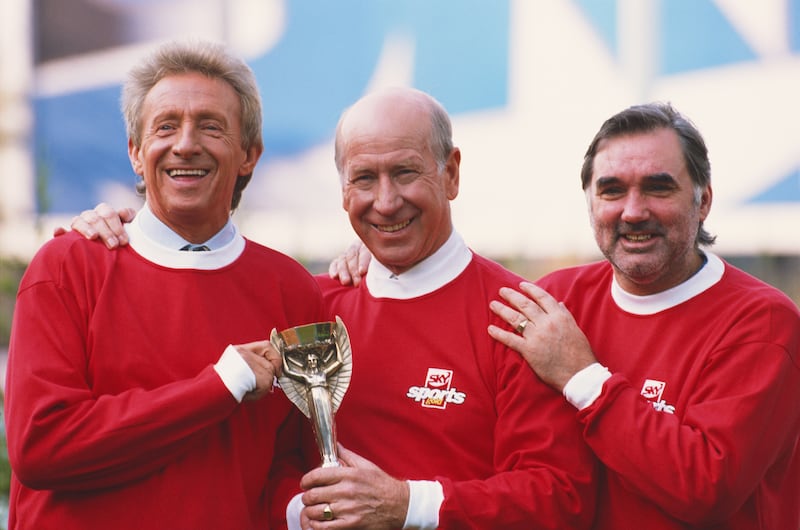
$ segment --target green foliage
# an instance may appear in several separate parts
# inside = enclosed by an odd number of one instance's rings
[[[8,503],[11,475],[11,468],[9,463],[5,427],[5,419],[3,411],[4,402],[3,395],[0,391],[0,530],[4,530],[7,528],[8,510]]]
[[[0,496],[8,497],[10,486],[11,474],[11,470],[8,457],[7,445],[5,427],[5,420],[3,410],[3,406],[2,393],[0,393]]]
[[[20,261],[0,258],[0,347],[9,344],[11,323],[18,286],[27,265]]]

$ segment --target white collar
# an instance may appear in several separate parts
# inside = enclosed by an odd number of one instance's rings
[[[472,259],[472,253],[460,235],[454,230],[444,244],[434,253],[404,273],[397,275],[393,273],[385,266],[373,258],[370,262],[366,276],[366,284],[370,293],[377,298],[410,299],[430,293],[455,279],[468,265]]]
[[[204,252],[188,252],[177,250],[187,242],[155,216],[155,215],[146,203],[131,223],[125,225],[132,249],[151,262],[171,268],[180,269],[195,269],[212,270],[220,268],[233,262],[244,250],[245,240],[239,233],[237,228],[229,218],[225,226],[206,243],[212,250]]]
[[[631,294],[622,289],[614,276],[611,287],[612,298],[621,309],[632,314],[649,315],[674,307],[702,293],[720,281],[724,273],[725,263],[717,256],[709,252],[705,252],[707,259],[706,263],[691,277],[679,285],[655,294],[642,296]]]

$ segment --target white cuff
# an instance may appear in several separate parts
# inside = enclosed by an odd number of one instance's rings
[[[439,511],[444,498],[442,485],[437,481],[422,481],[408,480],[409,490],[409,502],[406,519],[403,528],[405,530],[434,530],[438,527],[439,517]]]
[[[213,367],[218,374],[227,388],[238,402],[241,402],[246,393],[256,389],[256,380],[255,375],[247,363],[233,346],[229,345],[224,351],[221,357]]]
[[[595,362],[573,375],[564,387],[562,392],[567,401],[579,410],[582,410],[592,404],[601,395],[603,383],[611,377],[610,371],[599,363]]]
[[[301,530],[300,518],[302,509],[304,508],[301,498],[302,494],[299,493],[293,497],[288,504],[286,510],[286,514],[287,530]]]

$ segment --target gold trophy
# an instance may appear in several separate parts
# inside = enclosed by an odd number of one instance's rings
[[[279,380],[281,387],[286,395],[311,421],[322,460],[322,467],[339,467],[334,416],[349,385],[352,371],[351,348],[347,331],[341,319],[337,315],[336,322],[321,322],[290,328],[279,332],[273,328],[269,339],[282,358],[283,372]]]

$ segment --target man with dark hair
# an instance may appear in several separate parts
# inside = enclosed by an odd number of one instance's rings
[[[596,241],[607,260],[555,272],[535,282],[500,291],[508,305],[493,301],[491,309],[522,333],[513,333],[493,325],[488,329],[494,338],[520,352],[541,379],[563,395],[576,408],[584,439],[604,465],[595,529],[643,528],[658,530],[729,528],[755,530],[800,528],[800,312],[788,297],[702,248],[715,242],[702,226],[711,208],[710,163],[703,138],[691,122],[667,104],[646,104],[629,108],[605,121],[586,153],[581,176]]]

